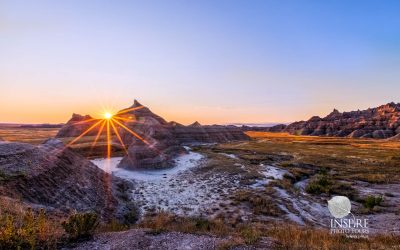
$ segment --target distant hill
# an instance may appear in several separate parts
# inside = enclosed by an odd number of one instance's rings
[[[65,124],[59,123],[61,124],[50,124],[46,123],[42,124],[27,124],[9,123],[0,123],[0,128],[60,128]]]
[[[22,128],[60,128],[65,124],[23,124],[18,127]]]
[[[322,118],[315,116],[306,121],[300,121],[290,124],[281,130],[292,134],[318,136],[331,136],[357,138],[365,138],[386,139],[388,138],[399,139],[400,129],[400,103],[394,103],[392,102],[375,108],[371,108],[364,110],[360,110],[348,112],[340,112],[335,109],[328,115],[326,117]]]

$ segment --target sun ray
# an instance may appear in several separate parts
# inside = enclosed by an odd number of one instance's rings
[[[146,144],[149,145],[149,143],[144,139],[136,133],[124,125],[120,122],[114,119],[110,119],[112,120],[122,127],[136,137]]]
[[[144,122],[140,122],[135,119],[131,119],[117,116],[113,116],[113,118],[115,118],[121,121],[128,122],[133,122],[137,124],[144,124]]]
[[[144,106],[140,106],[138,107],[130,108],[120,111],[115,115],[118,115],[123,114],[128,112],[138,110],[144,108]]]
[[[111,139],[110,130],[110,120],[108,119],[106,120],[107,126],[107,158],[109,159],[111,156],[111,141],[110,137]]]
[[[135,119],[131,119],[123,117],[115,116],[112,117],[119,120],[130,122],[135,121],[137,121]]]
[[[106,123],[106,122],[104,119],[103,122],[98,132],[94,141],[95,142],[93,142],[91,147],[93,148],[96,144],[103,130]]]
[[[151,148],[153,148],[153,146],[141,136],[122,123],[127,122],[132,122],[136,123],[143,124],[143,122],[138,122],[135,117],[122,117],[117,115],[126,113],[130,111],[138,110],[144,108],[144,106],[137,107],[131,108],[126,109],[114,114],[106,110],[102,113],[103,119],[92,118],[72,123],[72,125],[84,124],[95,120],[95,124],[92,125],[78,136],[68,143],[66,147],[70,146],[79,140],[84,136],[97,127],[101,124],[97,131],[96,136],[94,140],[91,145],[91,150],[96,146],[104,130],[106,130],[107,150],[107,158],[110,159],[111,158],[112,136],[115,134],[126,153],[129,158],[127,147],[123,141],[119,129],[121,128],[140,140]]]
[[[97,122],[96,123],[86,130],[80,135],[69,143],[68,142],[67,147],[70,146],[81,138],[88,133],[102,122],[102,120],[101,120]]]
[[[117,137],[120,142],[120,143],[124,149],[126,153],[127,155],[128,153],[128,152],[124,143],[118,131],[118,130],[115,125],[113,121],[114,120],[110,120],[110,123]]]
[[[83,124],[93,121],[98,120],[100,120],[96,118],[92,118],[90,119],[89,119],[81,121],[76,122],[71,125],[74,125]]]

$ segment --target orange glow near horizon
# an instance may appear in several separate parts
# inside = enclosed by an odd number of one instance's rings
[[[117,125],[132,135],[140,140],[147,145],[150,144],[142,137],[119,121],[117,120],[133,122],[137,121],[134,119],[130,119],[123,117],[119,117],[118,115],[126,113],[130,111],[137,110],[143,108],[143,106],[135,107],[136,108],[127,109],[117,113],[117,114],[113,115],[109,112],[103,112],[103,119],[95,119],[95,118],[77,122],[72,124],[74,126],[79,124],[83,124],[94,121],[98,121],[92,125],[69,143],[68,142],[67,147],[71,146],[79,140],[101,124],[96,134],[96,136],[91,146],[92,148],[96,146],[97,142],[103,131],[106,126],[107,146],[107,156],[108,160],[111,156],[111,154],[112,140],[111,142],[112,132],[116,135],[119,142],[124,149],[127,154],[128,152],[126,146],[124,143],[116,125]]]

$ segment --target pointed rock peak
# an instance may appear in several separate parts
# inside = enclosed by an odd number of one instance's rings
[[[191,126],[198,127],[203,126],[197,121],[192,124],[188,126]]]
[[[327,116],[329,117],[341,114],[337,109],[335,109]]]
[[[134,98],[134,102],[132,106],[130,107],[139,107],[144,106],[140,103],[139,102],[139,101],[135,99]]]

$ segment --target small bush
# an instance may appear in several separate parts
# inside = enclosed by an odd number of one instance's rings
[[[329,193],[330,192],[332,183],[329,181],[327,176],[325,175],[318,175],[314,180],[310,180],[310,181],[306,187],[306,192],[313,194]]]
[[[91,239],[95,231],[99,224],[99,222],[97,214],[93,213],[77,213],[72,215],[71,215],[67,221],[62,222],[62,225],[64,229],[68,234],[71,241],[82,240]]]
[[[128,225],[132,225],[136,223],[138,221],[140,213],[139,209],[135,206],[134,205],[124,216],[124,224]]]
[[[364,207],[368,209],[372,209],[376,206],[379,206],[383,200],[383,197],[381,196],[369,196],[365,199],[364,203]]]
[[[61,237],[60,229],[59,231],[55,225],[48,220],[43,209],[36,213],[30,208],[17,215],[6,214],[0,215],[0,249],[35,249],[40,246],[41,247],[54,248]]]

